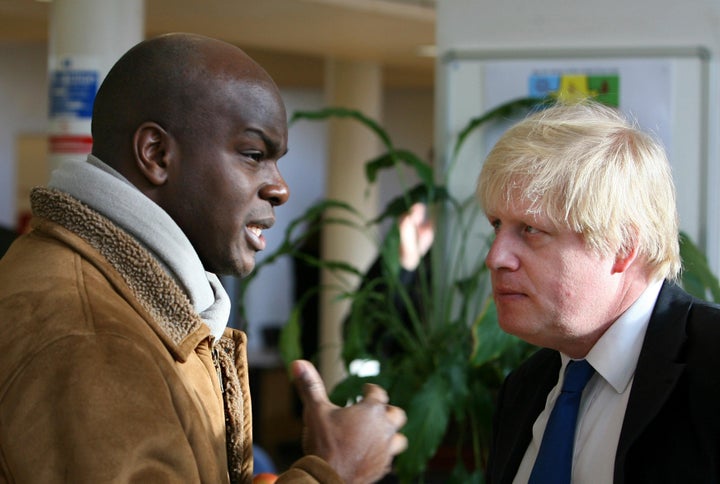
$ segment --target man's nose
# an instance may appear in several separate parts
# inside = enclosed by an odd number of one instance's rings
[[[289,198],[289,189],[283,177],[278,172],[274,181],[265,185],[260,190],[260,197],[265,200],[267,200],[274,206],[278,206],[286,203]]]
[[[519,266],[519,262],[513,248],[514,244],[511,235],[506,232],[500,231],[496,235],[491,245],[485,260],[486,266],[491,270],[500,270],[504,269],[511,270],[516,270]]]

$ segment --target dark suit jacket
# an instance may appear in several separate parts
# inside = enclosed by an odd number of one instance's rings
[[[664,283],[650,320],[639,358],[617,449],[614,473],[614,483],[703,483],[720,482],[720,307],[694,298],[675,285]],[[544,407],[547,395],[557,382],[560,365],[559,352],[542,348],[507,378],[500,393],[495,419],[487,476],[488,483],[511,483],[531,439],[532,425]]]

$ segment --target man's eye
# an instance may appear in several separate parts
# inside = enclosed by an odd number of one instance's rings
[[[490,223],[494,230],[496,231],[500,229],[501,224],[500,220],[491,220]]]
[[[540,232],[537,228],[528,225],[528,226],[525,227],[525,232],[531,234],[535,234]]]
[[[247,157],[255,161],[261,161],[263,158],[263,153],[258,151],[249,151],[247,152],[243,152],[242,154]]]

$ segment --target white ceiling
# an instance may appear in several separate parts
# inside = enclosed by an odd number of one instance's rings
[[[420,55],[421,49],[434,44],[435,22],[434,0],[171,0],[146,0],[146,36],[173,31],[190,31],[224,39],[242,47],[264,65],[280,84],[316,84],[322,81],[322,60],[329,57],[340,59],[378,62],[383,66],[387,85],[432,86],[434,59]],[[0,0],[0,41],[43,41],[47,39],[49,4],[33,0]]]

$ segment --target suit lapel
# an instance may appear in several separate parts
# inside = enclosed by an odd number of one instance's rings
[[[684,363],[678,362],[678,355],[686,340],[686,326],[688,314],[692,303],[692,298],[678,287],[666,282],[662,288],[649,323],[636,369],[619,441],[616,457],[615,473],[616,479],[621,476],[627,451],[646,427],[655,417],[664,404],[684,369]]]
[[[502,419],[499,423],[502,429],[501,438],[497,450],[498,482],[505,483],[512,483],[532,437],[532,428],[535,421],[544,408],[548,394],[555,385],[559,376],[560,360],[559,353],[553,350],[541,349],[518,369],[516,380],[503,399],[505,408]]]

